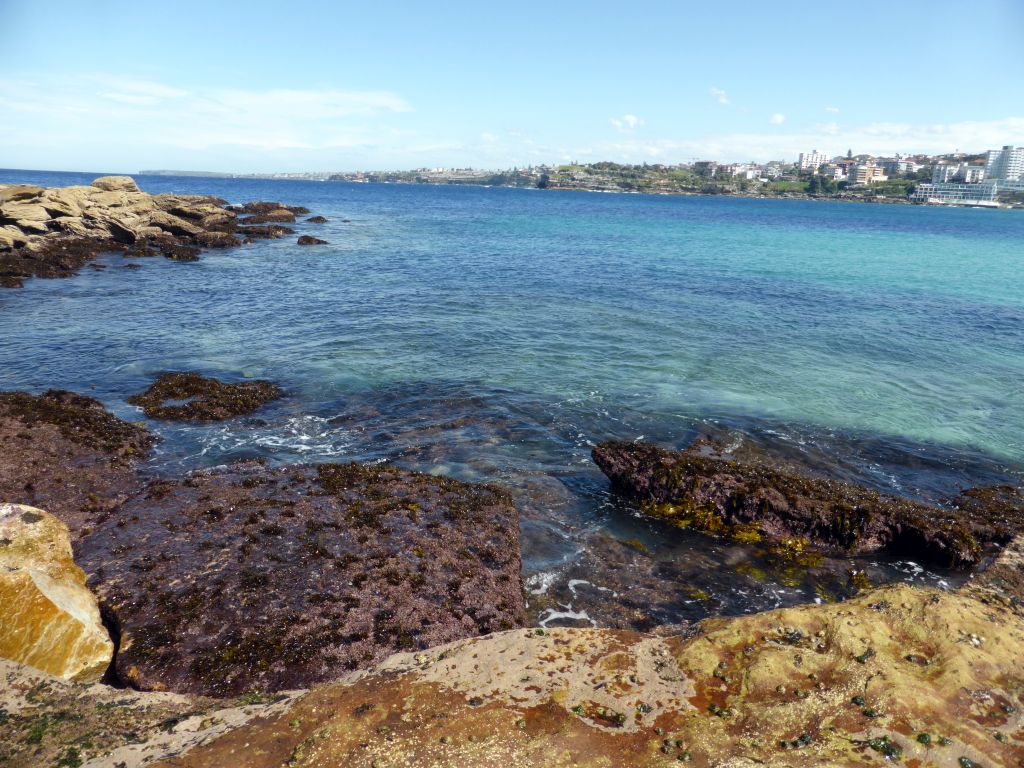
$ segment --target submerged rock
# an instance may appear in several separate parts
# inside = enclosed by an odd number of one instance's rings
[[[386,467],[333,464],[268,469],[255,462],[194,474],[181,481],[156,481],[82,541],[78,552],[91,583],[117,620],[122,636],[116,664],[119,677],[140,688],[227,695],[253,690],[274,691],[320,682],[376,663],[397,650],[420,649],[464,637],[520,626],[525,619],[520,574],[518,515],[510,497],[502,490]]]
[[[575,629],[519,630],[392,657],[372,671],[315,689],[271,717],[262,718],[180,755],[164,765],[195,768],[230,764],[244,754],[247,767],[341,765],[357,768],[394,765],[491,767],[528,766],[632,767],[689,764],[703,766],[905,764],[1016,765],[1024,756],[1020,691],[1016,683],[1024,673],[1024,631],[1018,617],[965,595],[897,585],[876,590],[842,604],[802,607],[703,622],[696,637],[657,638],[624,631]]]
[[[0,499],[44,508],[64,521],[76,536],[116,509],[129,496],[139,491],[144,485],[132,466],[146,456],[155,439],[144,429],[117,418],[105,410],[100,402],[92,398],[61,390],[49,390],[39,396],[23,392],[0,392]]]
[[[102,622],[96,597],[85,587],[85,575],[73,560],[70,536],[67,527],[55,517],[39,509],[17,504],[0,504],[0,603],[3,607],[3,620],[0,624],[0,657],[28,665],[62,678],[87,682],[100,679],[111,663],[114,646]]]
[[[281,396],[283,391],[271,382],[259,380],[227,383],[203,376],[196,372],[163,373],[144,393],[127,398],[129,403],[142,407],[145,414],[151,418],[196,421],[217,421],[250,413]]]
[[[297,244],[302,245],[313,245],[328,244],[327,241],[312,236],[306,235],[302,235],[297,239]]]
[[[317,215],[306,219],[306,222],[311,223],[315,223],[320,224],[327,223],[328,219],[321,215]]]
[[[744,464],[695,451],[667,451],[645,443],[605,442],[592,449],[593,459],[617,489],[641,501],[642,513],[679,525],[750,542],[766,540],[787,549],[797,557],[809,546],[831,553],[861,553],[885,549],[936,565],[962,568],[975,567],[1024,528],[1024,495],[1012,487],[991,501],[983,488],[967,491],[952,509],[931,506],[846,483],[802,475],[757,463]]]

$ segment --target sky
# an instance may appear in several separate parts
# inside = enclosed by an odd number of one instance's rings
[[[65,0],[0,0],[0,167],[133,173],[147,169],[253,172],[377,170],[440,167],[502,168],[574,161],[677,163],[703,159],[736,162],[794,158],[802,151],[873,154],[975,152],[1024,141],[1024,0],[664,1],[428,2],[280,2]]]

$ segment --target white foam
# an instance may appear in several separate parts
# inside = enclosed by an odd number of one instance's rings
[[[571,605],[560,605],[564,610],[559,611],[553,608],[549,608],[542,612],[538,621],[539,625],[546,628],[549,622],[557,620],[566,619],[576,621],[587,621],[594,627],[598,626],[597,622],[590,617],[586,611],[574,611]]]

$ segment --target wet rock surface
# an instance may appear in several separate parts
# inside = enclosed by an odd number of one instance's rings
[[[259,380],[228,383],[204,376],[196,372],[175,372],[162,374],[144,393],[127,398],[129,403],[142,407],[148,418],[195,421],[218,421],[254,412],[267,403],[281,397],[283,391],[271,382]]]
[[[311,236],[307,235],[303,235],[298,238],[297,243],[299,245],[317,245],[328,244],[328,242],[324,240]]]
[[[946,508],[927,505],[850,484],[798,474],[759,463],[742,463],[708,454],[702,446],[686,451],[668,451],[645,443],[607,442],[593,448],[593,459],[618,490],[640,501],[642,513],[676,524],[750,543],[771,542],[797,560],[811,547],[829,553],[857,554],[880,550],[910,554],[923,562],[958,568],[975,567],[1024,529],[1024,497],[1018,488],[971,489]]]
[[[21,287],[29,277],[55,278],[71,276],[103,252],[122,251],[132,257],[161,255],[175,261],[196,261],[202,248],[229,248],[257,238],[278,237],[293,231],[279,224],[294,222],[296,215],[310,213],[306,208],[262,201],[229,208],[225,200],[211,196],[164,194],[151,195],[141,192],[132,178],[125,176],[98,177],[91,185],[48,188],[26,185],[0,185],[0,287]],[[239,226],[238,213],[251,214],[243,221],[255,226]]]
[[[139,688],[226,695],[252,690],[273,691],[316,683],[377,662],[398,649],[420,649],[459,638],[520,626],[524,622],[516,509],[507,494],[497,489],[391,468],[349,464],[288,467],[271,471],[256,462],[194,474],[180,481],[156,481],[79,543],[79,557],[93,587],[118,621],[122,641],[116,662],[119,675]]]
[[[0,392],[0,500],[43,508],[60,518],[76,536],[110,513],[145,485],[134,469],[135,462],[145,457],[155,440],[146,430],[117,418],[105,410],[100,402],[92,398],[61,390],[50,390],[37,396],[24,392]]]

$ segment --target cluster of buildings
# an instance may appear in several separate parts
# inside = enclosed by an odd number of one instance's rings
[[[1000,198],[1011,194],[1024,195],[1024,148],[1007,145],[1001,149],[987,151],[984,164],[938,163],[933,167],[931,183],[918,184],[910,198],[917,202],[937,203],[994,207],[1000,205]]]

